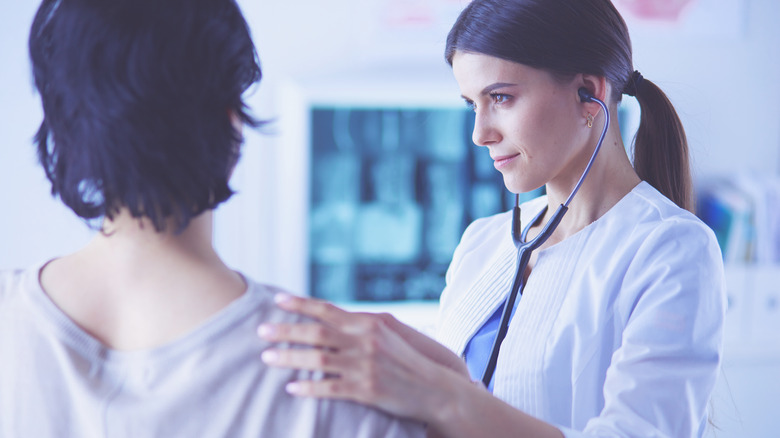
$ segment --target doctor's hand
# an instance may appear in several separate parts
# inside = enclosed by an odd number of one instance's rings
[[[389,314],[350,313],[324,301],[279,294],[276,299],[279,308],[314,318],[315,322],[292,324],[263,324],[258,330],[260,337],[273,342],[284,342],[315,347],[310,349],[268,349],[261,357],[269,366],[320,371],[327,375],[323,380],[293,382],[287,386],[293,395],[352,400],[376,407],[392,414],[424,421],[432,421],[436,409],[445,404],[452,381],[471,384],[465,363],[448,349],[430,338],[398,321]]]

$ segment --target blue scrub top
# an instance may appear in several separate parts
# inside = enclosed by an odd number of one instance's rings
[[[475,334],[468,343],[464,350],[464,358],[472,380],[477,380],[481,381],[490,357],[492,349],[498,331],[506,300]],[[526,242],[528,231],[534,224],[538,223],[547,211],[547,207],[543,207],[526,226],[522,231],[520,239],[522,242]],[[513,309],[510,315],[510,322],[514,315],[521,298],[522,298],[522,292],[516,297]],[[494,373],[489,383],[487,388],[492,394],[495,377]]]
[[[505,305],[501,305],[480,329],[475,334],[464,349],[464,358],[472,380],[476,380],[481,381],[491,353],[493,344],[498,330],[504,306]],[[495,377],[495,373],[492,377],[487,388],[492,394]],[[521,296],[517,297],[510,319],[514,314]]]

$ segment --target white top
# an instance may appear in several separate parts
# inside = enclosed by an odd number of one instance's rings
[[[307,373],[269,368],[262,363],[259,354],[270,345],[256,336],[256,329],[261,322],[295,322],[302,318],[278,310],[271,299],[276,290],[250,281],[248,291],[202,325],[180,339],[162,347],[144,351],[119,351],[108,349],[76,325],[48,297],[38,284],[39,266],[25,271],[0,271],[0,437],[77,437],[81,438],[198,437],[264,438],[355,437],[424,437],[421,424],[395,419],[383,413],[352,403],[291,397],[283,389],[290,380],[310,377]]]
[[[501,349],[496,369],[494,394],[522,411],[560,427],[567,437],[690,437],[703,435],[709,398],[718,375],[722,349],[722,328],[726,303],[721,254],[713,232],[693,215],[675,205],[644,181],[599,219],[562,242],[540,251]],[[442,296],[437,339],[461,356],[471,337],[507,298],[516,266],[516,251],[510,236],[511,211],[475,221],[466,230],[447,273],[447,285]],[[523,226],[546,206],[546,196],[521,205]]]

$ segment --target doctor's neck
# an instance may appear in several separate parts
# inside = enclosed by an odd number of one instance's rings
[[[569,209],[560,226],[572,233],[588,225],[602,216],[634,188],[640,181],[626,153],[617,122],[609,127],[600,150],[581,186],[569,205]],[[595,139],[587,140],[592,146],[584,148],[582,154],[566,172],[546,184],[548,199],[548,214],[554,211],[567,200],[585,168],[596,143]]]

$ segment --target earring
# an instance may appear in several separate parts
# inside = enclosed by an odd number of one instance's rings
[[[587,127],[592,129],[594,117],[589,112],[586,118],[587,120]]]

